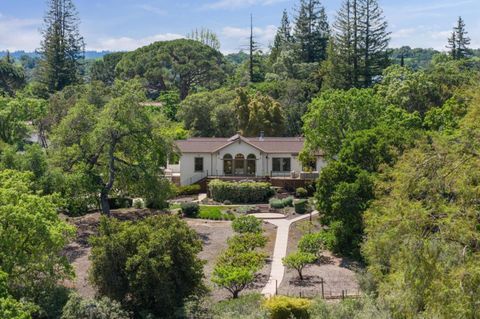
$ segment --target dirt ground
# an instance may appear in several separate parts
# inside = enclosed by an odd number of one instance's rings
[[[324,293],[324,297],[340,297],[343,289],[345,295],[359,295],[359,288],[355,270],[358,265],[345,258],[337,257],[327,251],[323,253],[323,258],[316,264],[307,267],[303,272],[304,280],[300,281],[298,278],[298,273],[294,270],[287,270],[284,279],[278,289],[278,293],[286,295],[312,297],[321,295],[321,283],[323,279]],[[289,253],[296,251],[298,243],[303,234],[309,231],[317,231],[321,230],[321,226],[318,221],[318,218],[314,218],[312,225],[307,221],[298,222],[291,226],[287,251]]]
[[[94,287],[88,282],[88,270],[90,266],[89,255],[90,257],[91,248],[88,243],[88,238],[96,233],[100,217],[100,213],[94,213],[82,217],[74,218],[64,218],[77,227],[77,236],[75,240],[65,248],[64,253],[73,267],[76,275],[75,279],[71,282],[67,283],[68,286],[75,289],[82,296],[87,298],[94,297],[96,292]],[[227,221],[209,221],[197,219],[184,219],[198,234],[204,245],[202,252],[198,256],[206,262],[204,269],[207,284],[211,289],[213,299],[218,300],[229,298],[229,292],[214,286],[209,279],[212,273],[217,258],[222,251],[227,248],[227,239],[233,235],[233,231],[231,227],[231,222]],[[268,279],[271,266],[270,259],[273,253],[276,231],[275,226],[270,224],[264,223],[265,234],[268,239],[265,252],[269,258],[266,264],[260,272],[257,279],[253,285],[247,290],[251,292],[256,291],[261,291]],[[160,213],[146,210],[130,210],[118,210],[112,211],[113,216],[121,220],[135,220]]]
[[[209,279],[211,276],[216,261],[221,252],[227,248],[227,239],[233,235],[230,221],[207,221],[195,219],[186,219],[187,223],[198,233],[204,244],[203,250],[198,256],[206,262],[204,269],[205,275],[207,279],[207,285],[210,287],[213,300],[222,300],[230,297],[229,291],[216,287]],[[260,292],[268,280],[271,267],[271,259],[273,251],[276,233],[275,226],[264,222],[265,235],[268,239],[267,244],[265,248],[265,252],[268,256],[267,263],[258,274],[257,279],[252,286],[242,293],[251,292]]]

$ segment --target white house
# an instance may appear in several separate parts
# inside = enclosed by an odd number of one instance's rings
[[[312,163],[310,169],[304,170],[298,156],[304,145],[304,139],[295,137],[269,137],[247,138],[237,134],[230,138],[193,138],[175,141],[181,156],[178,164],[168,164],[166,172],[175,181],[181,185],[187,185],[195,183],[207,177],[218,178],[238,177],[251,178],[267,178],[311,179],[318,175],[318,171],[326,165],[322,154],[317,154],[315,163]]]

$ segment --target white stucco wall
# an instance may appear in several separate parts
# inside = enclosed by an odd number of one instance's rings
[[[185,153],[181,155],[179,166],[180,178],[181,185],[188,185],[197,182],[207,176],[217,175],[221,176],[224,175],[223,166],[223,158],[225,154],[230,154],[234,159],[237,154],[242,154],[246,159],[249,154],[254,154],[256,158],[256,176],[270,176],[270,174],[281,176],[287,176],[291,172],[282,172],[278,173],[272,172],[272,164],[273,158],[291,158],[291,171],[295,172],[297,176],[302,172],[302,165],[299,159],[298,155],[290,153],[275,154],[266,154],[251,145],[240,140],[214,153]],[[196,157],[203,157],[203,172],[195,172],[194,167],[194,162]],[[319,171],[327,165],[323,157],[317,157],[316,170]]]
[[[218,175],[223,175],[223,158],[226,154],[230,154],[234,159],[237,154],[242,154],[246,158],[251,154],[255,155],[256,161],[256,176],[264,176],[264,170],[262,158],[266,155],[256,148],[240,140],[222,149],[215,155],[214,160],[215,173]]]
[[[181,185],[189,185],[198,181],[207,176],[207,174],[212,164],[212,154],[208,153],[186,153],[181,155],[180,162],[180,181]],[[203,168],[204,168],[203,172],[195,172],[195,167],[194,162],[197,157],[203,158]]]

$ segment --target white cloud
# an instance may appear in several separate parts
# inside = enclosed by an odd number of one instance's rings
[[[139,5],[135,6],[145,11],[158,15],[162,15],[162,16],[167,14],[167,11],[161,8],[147,4],[141,4]]]
[[[39,30],[41,26],[41,20],[33,19],[22,19],[4,16],[0,12],[0,50],[11,50],[9,51],[21,50],[32,51],[39,48],[41,39],[41,35]]]
[[[256,5],[261,5],[265,6],[286,1],[287,0],[218,0],[218,1],[210,3],[207,4],[203,6],[203,8],[212,9],[234,9],[242,7],[246,7]]]
[[[441,51],[445,50],[445,47],[447,43],[447,40],[451,33],[451,31],[442,29],[438,26],[429,26],[421,25],[416,27],[410,28],[400,29],[392,33],[390,47],[398,47],[406,45],[413,47],[432,48]]]
[[[87,46],[89,50],[96,50],[100,51],[104,50],[113,51],[127,51],[134,50],[138,48],[152,43],[158,41],[165,41],[177,39],[185,37],[179,34],[171,33],[165,33],[136,39],[131,37],[117,37],[99,38],[92,42],[92,44]]]
[[[247,46],[250,33],[250,28],[244,28],[228,26],[222,29],[221,34],[222,42],[226,42],[233,43],[240,46],[237,50]],[[263,49],[267,49],[269,45],[273,42],[277,29],[277,27],[273,25],[269,25],[263,28],[259,27],[254,27],[253,32],[255,40],[260,46]]]

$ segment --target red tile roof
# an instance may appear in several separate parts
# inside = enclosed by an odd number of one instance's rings
[[[230,138],[192,138],[185,140],[176,141],[177,146],[182,153],[213,153],[231,144],[239,139],[257,148],[266,153],[300,153],[304,145],[304,138],[300,137],[275,137],[253,138],[246,138],[240,135],[236,135]]]

